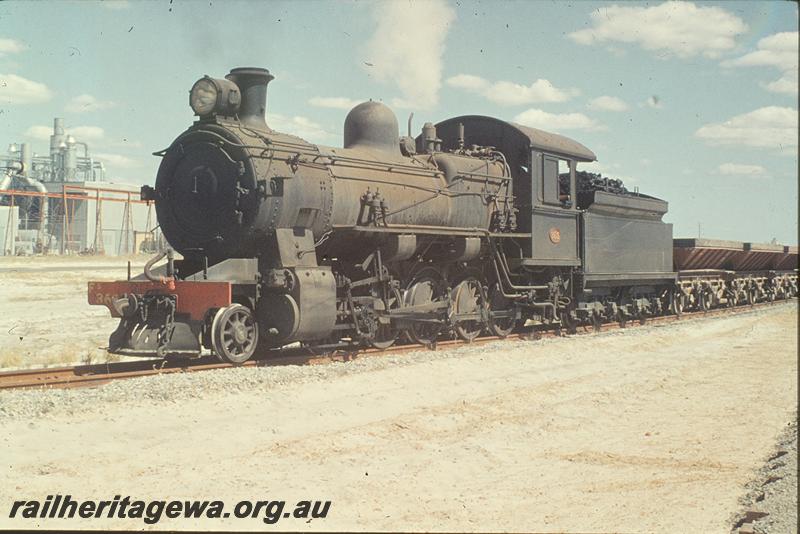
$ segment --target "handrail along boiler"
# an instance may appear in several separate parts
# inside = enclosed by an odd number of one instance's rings
[[[355,344],[386,348],[401,337],[430,346],[443,334],[470,341],[485,331],[504,337],[522,323],[574,328],[655,315],[694,304],[694,295],[673,267],[672,225],[663,222],[667,202],[625,189],[622,183],[578,170],[578,164],[596,160],[590,149],[566,137],[484,116],[463,116],[424,126],[418,137],[400,136],[396,116],[383,104],[371,101],[357,105],[345,118],[343,148],[321,146],[268,128],[265,118],[267,85],[274,77],[264,68],[234,68],[224,79],[201,77],[190,90],[190,105],[199,119],[163,151],[155,187],[142,187],[142,199],[155,202],[158,221],[166,239],[184,258],[175,261],[170,250],[149,261],[142,275],[122,282],[89,282],[89,303],[106,305],[121,322],[108,341],[110,352],[142,356],[197,355],[208,348],[224,361],[241,364],[258,350],[298,343],[321,348]],[[778,282],[789,297],[796,293],[796,274],[789,271]],[[155,269],[154,264],[167,255],[167,265]]]

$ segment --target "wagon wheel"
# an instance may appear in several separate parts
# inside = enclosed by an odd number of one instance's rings
[[[673,314],[677,316],[681,316],[683,312],[685,306],[686,298],[682,290],[676,289],[671,293],[670,298],[670,310]]]
[[[731,308],[736,306],[738,303],[738,299],[736,291],[732,291],[734,290],[728,292],[727,299],[727,307]]]
[[[444,297],[443,288],[444,284],[442,276],[436,269],[429,267],[420,271],[409,286],[405,296],[405,306],[418,306],[442,301]],[[430,345],[434,344],[442,328],[442,323],[436,320],[429,322],[413,322],[407,332],[410,341],[425,345]]]
[[[501,338],[507,337],[514,329],[516,325],[516,319],[515,312],[512,301],[504,296],[501,288],[497,282],[489,291],[489,304],[490,314],[488,324],[489,329],[491,333]]]
[[[599,333],[601,331],[603,322],[603,317],[601,313],[595,310],[592,314],[591,319],[592,328],[595,333]]]
[[[368,341],[371,346],[377,349],[382,350],[386,349],[393,345],[399,336],[401,331],[390,322],[386,324],[379,322],[374,336]],[[390,292],[387,304],[389,310],[401,308],[403,304],[400,292],[397,288],[392,288]],[[379,301],[382,306],[383,301]]]
[[[755,305],[756,299],[756,290],[752,288],[748,288],[746,291],[746,303],[751,306]]]
[[[211,331],[212,346],[216,355],[221,361],[236,365],[246,361],[254,354],[258,341],[258,324],[249,308],[239,304],[232,304],[217,311],[212,322]]]
[[[451,311],[454,318],[453,325],[454,331],[459,338],[465,341],[470,342],[479,336],[483,329],[483,323],[481,319],[475,319],[459,320],[456,316],[467,314],[480,314],[483,306],[483,301],[481,283],[477,278],[469,276],[457,284],[451,293]]]
[[[712,297],[711,293],[707,291],[702,291],[699,296],[699,305],[700,309],[704,312],[708,312],[711,308],[712,304]]]

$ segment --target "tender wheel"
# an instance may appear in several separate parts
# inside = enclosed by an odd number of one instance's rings
[[[399,336],[401,332],[390,323],[386,324],[379,323],[374,338],[368,342],[371,346],[380,350],[386,349],[393,345]],[[390,292],[388,302],[388,309],[396,309],[402,307],[402,298],[399,290],[395,288]]]
[[[515,312],[511,300],[504,297],[499,284],[495,284],[491,289],[489,293],[489,301],[490,315],[488,323],[489,329],[491,333],[501,338],[507,337],[514,329],[516,324]]]
[[[476,319],[458,319],[458,315],[480,315],[483,304],[481,284],[479,280],[473,277],[468,277],[455,286],[451,294],[451,310],[453,314],[453,324],[456,335],[461,339],[465,341],[470,342],[479,336],[483,329],[483,324],[480,318]]]
[[[620,328],[625,328],[627,324],[628,317],[626,313],[622,310],[620,309],[617,314],[617,320]]]
[[[233,364],[240,364],[246,361],[254,354],[258,341],[258,324],[249,308],[238,303],[219,309],[214,317],[211,328],[211,338],[214,351],[216,355],[221,361]]]

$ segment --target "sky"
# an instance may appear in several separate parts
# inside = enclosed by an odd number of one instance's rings
[[[265,66],[277,77],[269,86],[266,120],[271,127],[323,145],[342,146],[342,122],[351,107],[369,98],[386,103],[395,111],[404,134],[409,113],[414,113],[414,136],[425,122],[466,114],[488,115],[565,135],[591,148],[599,160],[586,168],[668,201],[675,236],[798,243],[798,7],[793,2],[594,2],[397,0],[384,2],[320,1],[82,1],[0,2],[0,147],[28,141],[37,153],[47,153],[53,117],[64,117],[69,132],[88,144],[95,157],[104,161],[112,181],[153,184],[160,159],[151,154],[164,148],[195,119],[188,105],[188,90],[203,74],[221,78],[234,66]]]

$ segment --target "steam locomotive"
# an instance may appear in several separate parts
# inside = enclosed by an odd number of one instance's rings
[[[566,137],[485,116],[462,116],[423,126],[420,136],[400,136],[397,118],[386,105],[371,101],[356,105],[345,118],[343,148],[323,147],[269,128],[265,120],[267,85],[274,77],[264,68],[235,68],[224,78],[201,77],[190,90],[190,105],[198,119],[165,150],[154,187],[142,187],[141,199],[154,202],[161,230],[181,259],[168,249],[150,260],[140,276],[120,282],[89,282],[89,303],[105,305],[121,322],[108,341],[111,353],[149,356],[198,355],[209,349],[225,362],[242,363],[257,352],[296,343],[322,349],[356,345],[386,348],[401,338],[429,346],[448,334],[469,341],[487,331],[502,338],[524,324],[571,329],[581,326],[599,329],[604,322],[638,320],[665,313],[681,313],[685,306],[705,307],[757,298],[794,296],[798,290],[796,270],[724,278],[719,272],[683,276],[673,268],[672,226],[662,221],[668,202],[626,189],[622,183],[580,170],[578,165],[596,160],[594,152]]]

